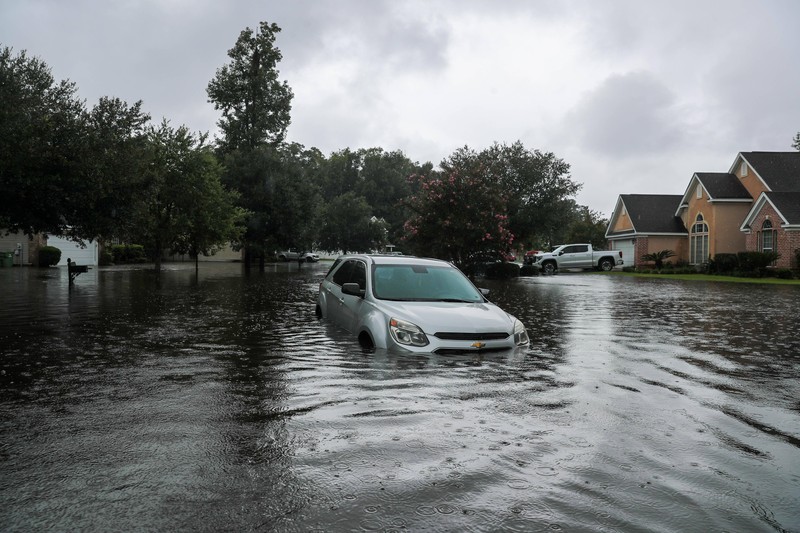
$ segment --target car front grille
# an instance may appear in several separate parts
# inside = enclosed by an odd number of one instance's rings
[[[511,333],[503,332],[466,333],[450,332],[438,332],[433,335],[439,339],[446,340],[475,341],[492,340],[501,340],[509,337]]]

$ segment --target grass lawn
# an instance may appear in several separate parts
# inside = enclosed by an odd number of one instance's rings
[[[613,271],[613,275],[674,280],[695,281],[715,281],[733,283],[768,284],[779,285],[791,285],[800,286],[800,279],[789,280],[770,277],[762,278],[751,278],[701,274],[659,274]]]

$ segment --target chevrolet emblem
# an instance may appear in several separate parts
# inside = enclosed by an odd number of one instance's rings
[[[485,343],[479,342],[476,342],[472,343],[471,347],[478,349],[484,348],[486,345]]]

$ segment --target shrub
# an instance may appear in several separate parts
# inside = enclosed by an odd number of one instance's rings
[[[146,262],[146,257],[143,246],[132,244],[123,244],[119,245],[111,245],[111,252],[114,264],[135,263],[139,263]]]
[[[783,268],[782,269],[778,269],[775,273],[776,277],[780,279],[793,279],[794,275],[791,269]]]
[[[795,258],[795,266],[799,271],[800,269],[800,249],[796,249],[794,252]]]
[[[751,275],[760,277],[766,274],[767,267],[775,262],[779,258],[779,254],[772,252],[739,252],[737,255],[740,270]]]
[[[708,273],[729,274],[738,268],[739,264],[738,258],[736,254],[717,254],[708,264]]]
[[[62,253],[60,249],[52,246],[44,246],[39,249],[38,259],[40,267],[47,267],[58,264],[61,258]]]
[[[509,262],[495,262],[497,263],[492,263],[486,266],[485,273],[485,277],[492,279],[507,279],[520,276],[520,267],[518,264]]]
[[[103,250],[100,254],[99,259],[99,266],[107,266],[113,264],[113,257],[112,253],[107,250]]]
[[[665,249],[657,252],[654,252],[642,255],[641,258],[644,261],[651,261],[655,263],[655,269],[660,270],[663,266],[664,260],[675,256],[675,252],[669,249]]]

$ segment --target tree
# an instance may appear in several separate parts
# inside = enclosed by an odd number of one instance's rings
[[[586,206],[578,205],[573,202],[574,206],[566,228],[565,235],[557,240],[558,242],[571,243],[590,243],[596,249],[604,249],[606,245],[605,233],[608,225],[608,220],[602,217],[601,213],[591,210]],[[552,240],[549,244],[555,244]]]
[[[269,239],[270,201],[272,189],[277,181],[275,177],[282,164],[278,149],[284,138],[290,119],[292,92],[287,83],[278,80],[277,64],[282,58],[280,50],[274,46],[276,34],[280,32],[278,25],[261,22],[255,33],[250,27],[241,32],[233,48],[227,52],[231,62],[219,68],[207,88],[209,99],[222,114],[218,124],[223,136],[217,139],[217,145],[226,162],[225,183],[240,193],[240,206],[247,210],[246,230],[241,245],[245,250],[245,264],[248,269],[252,258],[258,257],[262,270]]]
[[[185,226],[183,233],[178,235],[173,245],[173,251],[177,253],[187,253],[194,257],[197,270],[199,254],[213,255],[225,244],[238,241],[245,230],[244,223],[247,214],[245,210],[235,205],[238,198],[238,194],[225,188],[221,181],[222,168],[209,147],[201,145],[188,154],[190,161],[183,177],[186,185],[181,200],[184,208]]]
[[[70,223],[69,234],[76,238],[87,239],[124,237],[130,232],[135,199],[142,185],[143,166],[147,141],[145,130],[151,116],[141,111],[141,100],[130,106],[120,99],[103,97],[86,116],[87,130],[73,192],[76,202],[70,206],[72,211],[66,215]]]
[[[799,151],[800,151],[800,132],[798,132],[795,136],[792,144],[793,148]]]
[[[412,249],[419,253],[449,260],[464,268],[482,254],[493,254],[509,251],[514,238],[509,229],[507,209],[508,201],[500,180],[480,160],[475,152],[466,147],[456,151],[441,164],[442,172],[429,175],[415,175],[411,177],[412,187],[418,191],[403,202],[412,213],[405,226],[406,233],[405,240]]]
[[[31,235],[38,232],[61,234],[70,226],[67,217],[80,201],[74,194],[78,175],[76,170],[85,130],[85,116],[83,102],[77,98],[75,84],[68,81],[55,82],[48,65],[36,58],[29,58],[24,51],[14,56],[10,48],[0,48],[0,226],[10,231],[21,231]]]
[[[367,252],[380,247],[385,243],[385,226],[377,218],[373,220],[371,208],[364,198],[351,191],[332,199],[325,208],[323,212],[323,223],[320,233],[320,244],[324,249],[333,250],[341,250],[345,252]]]
[[[223,135],[218,141],[220,148],[226,153],[239,149],[254,149],[264,144],[277,144],[283,141],[290,119],[291,102],[293,94],[286,81],[279,82],[277,64],[282,58],[281,51],[274,45],[276,34],[282,30],[274,23],[261,22],[255,32],[248,27],[240,33],[236,43],[228,52],[231,62],[219,68],[207,88],[207,94],[217,110],[222,110],[222,118],[217,122]]]
[[[234,208],[232,202],[235,197],[223,190],[219,180],[220,168],[208,148],[203,145],[204,137],[194,137],[184,125],[174,130],[165,119],[158,127],[150,126],[147,131],[147,149],[143,183],[133,213],[132,239],[143,245],[148,254],[155,264],[155,270],[160,271],[162,256],[166,250],[200,252],[209,250],[214,246],[236,236],[243,212]]]
[[[546,235],[550,235],[562,229],[563,217],[554,215],[570,205],[574,205],[571,199],[581,189],[581,184],[572,181],[569,172],[570,166],[552,153],[526,149],[522,142],[518,141],[510,145],[496,143],[480,153],[478,157],[489,170],[500,182],[508,198],[509,229],[518,241],[529,243]]]

